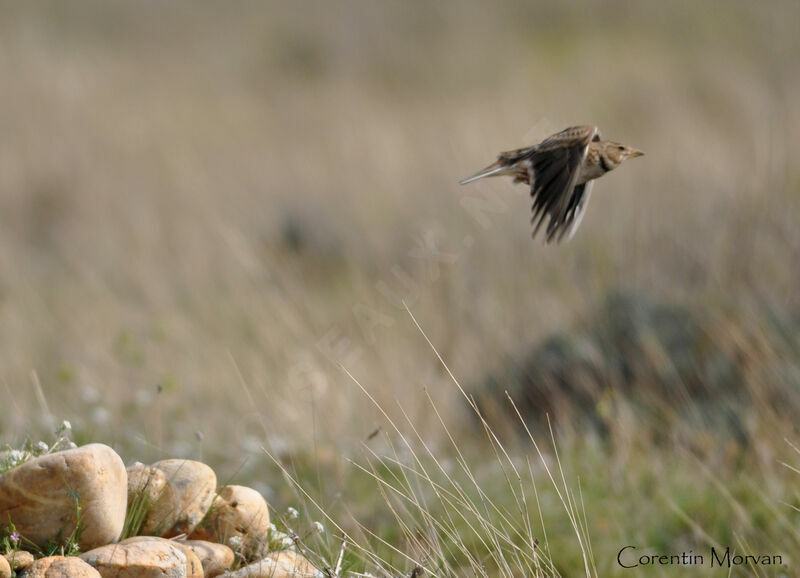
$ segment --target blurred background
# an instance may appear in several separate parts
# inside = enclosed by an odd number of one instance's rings
[[[393,417],[406,415],[430,446],[448,452],[440,417],[467,453],[483,454],[484,431],[404,306],[409,308],[458,381],[521,460],[530,452],[503,392],[509,391],[535,433],[549,414],[571,475],[592,479],[586,507],[599,570],[614,573],[615,544],[639,543],[675,550],[745,536],[755,548],[787,551],[797,539],[798,475],[779,463],[800,461],[785,439],[797,441],[800,375],[800,152],[800,51],[798,2],[594,2],[364,1],[136,3],[107,1],[0,3],[0,441],[13,445],[48,435],[62,418],[71,420],[76,440],[109,442],[127,461],[177,457],[205,459],[226,479],[253,484],[280,508],[292,502],[278,471],[261,446],[301,471],[307,462],[314,488],[346,503],[351,473],[342,456],[357,460],[365,445],[380,453],[397,434],[355,380]],[[459,188],[457,181],[490,163],[498,152],[530,144],[573,124],[597,124],[604,135],[648,153],[599,181],[581,229],[571,242],[552,247],[530,238],[528,190],[498,178]],[[383,522],[370,501],[347,506],[374,528]],[[640,517],[627,510],[644,483],[656,479],[663,488],[641,497]],[[568,575],[578,561],[567,556],[557,564]]]

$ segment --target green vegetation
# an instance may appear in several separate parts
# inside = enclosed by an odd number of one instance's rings
[[[760,575],[798,574],[800,434],[797,428],[800,219],[798,2],[776,1],[767,9],[747,1],[614,3],[445,0],[435,2],[253,3],[222,11],[216,2],[172,2],[154,11],[137,3],[100,0],[67,4],[55,1],[7,4],[0,12],[0,278],[0,443],[24,454],[0,454],[0,472],[37,450],[25,441],[49,435],[58,419],[70,419],[76,444],[98,441],[114,446],[128,463],[183,456],[208,462],[222,479],[260,489],[276,512],[294,505],[302,515],[275,529],[299,540],[312,561],[335,570],[409,576],[417,566],[438,575],[586,575],[686,575],[685,566],[620,569],[615,556],[627,544],[649,553],[707,552],[712,545],[754,553],[783,554],[785,568]],[[499,179],[462,189],[456,183],[504,149],[522,146],[571,124],[590,123],[648,156],[598,182],[580,232],[567,246],[546,246],[530,240],[528,192]],[[753,568],[733,568],[732,576],[755,574]]]
[[[0,452],[0,475],[24,463],[33,458],[61,451],[75,447],[74,443],[71,439],[71,433],[72,427],[70,421],[64,420],[58,427],[55,432],[55,441],[49,445],[45,442],[40,440],[34,443],[27,439],[22,442],[18,447],[13,447],[6,445]]]
[[[69,498],[74,504],[74,513],[75,527],[67,537],[60,534],[57,538],[41,547],[27,539],[25,535],[20,534],[11,520],[0,521],[0,555],[12,554],[20,550],[27,550],[38,557],[55,556],[78,556],[81,552],[79,545],[81,534],[83,530],[81,497],[76,491],[70,491]],[[69,421],[63,420],[55,432],[55,441],[49,445],[43,441],[32,443],[26,440],[17,448],[7,447],[0,452],[0,475],[23,464],[33,458],[73,448],[75,444],[70,440],[72,427]]]
[[[120,536],[120,541],[134,536],[138,536],[152,508],[154,503],[159,498],[153,499],[152,492],[148,492],[148,487],[152,479],[148,478],[142,486],[135,489],[130,497],[127,506],[125,519],[122,532]]]

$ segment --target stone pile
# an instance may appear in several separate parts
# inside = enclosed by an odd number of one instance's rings
[[[33,458],[0,475],[0,536],[12,536],[5,542],[20,545],[7,553],[0,549],[0,578],[122,577],[167,578],[228,576],[238,578],[319,578],[324,575],[300,554],[292,550],[270,552],[268,548],[271,528],[268,505],[258,492],[248,487],[231,485],[218,488],[215,472],[203,462],[170,458],[150,465],[136,464],[126,469],[121,458],[108,445],[92,444]],[[36,551],[48,550],[53,544],[75,544],[81,555],[36,557],[23,547]],[[132,527],[137,535],[119,541],[124,529],[130,536]]]

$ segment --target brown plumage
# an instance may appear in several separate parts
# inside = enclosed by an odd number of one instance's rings
[[[579,226],[593,186],[593,180],[616,168],[626,159],[640,156],[645,153],[616,142],[601,140],[597,127],[588,125],[568,128],[551,136],[534,146],[501,153],[496,161],[485,169],[460,182],[464,184],[486,177],[505,175],[512,176],[514,183],[520,182],[530,185],[533,202],[533,214],[531,222],[534,226],[534,237],[547,216],[546,242],[561,241],[564,236],[571,238]]]

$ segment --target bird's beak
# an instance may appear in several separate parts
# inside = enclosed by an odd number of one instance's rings
[[[628,154],[628,158],[633,158],[641,156],[644,156],[645,152],[634,149],[631,149],[629,153]]]

